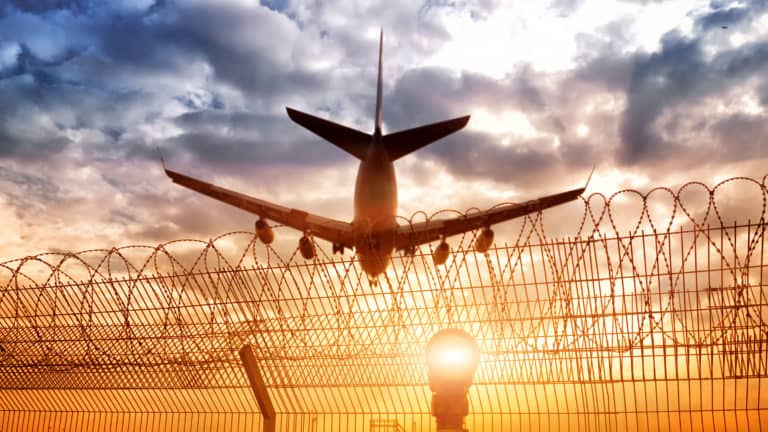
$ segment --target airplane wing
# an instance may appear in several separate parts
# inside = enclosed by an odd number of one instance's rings
[[[503,205],[487,210],[449,219],[440,219],[398,226],[394,247],[398,250],[411,248],[446,237],[485,227],[489,227],[494,224],[540,211],[578,198],[586,188],[585,187],[520,203],[514,203]]]
[[[354,246],[352,228],[350,223],[340,221],[281,206],[199,180],[168,169],[164,168],[166,174],[171,178],[173,182],[218,200],[265,218],[301,231],[309,231],[316,237],[350,248]]]

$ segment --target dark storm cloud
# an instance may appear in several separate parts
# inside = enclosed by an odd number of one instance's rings
[[[71,83],[55,74],[55,69],[80,55],[82,51],[74,48],[70,48],[59,54],[54,59],[44,59],[35,54],[26,44],[22,43],[18,46],[18,52],[16,55],[15,62],[4,67],[0,68],[0,80],[3,80],[19,76],[26,75],[32,77],[34,81],[42,86]]]
[[[478,106],[484,106],[492,109],[517,108],[531,113],[540,112],[546,108],[541,93],[530,78],[528,70],[524,70],[502,82],[477,73],[463,72],[458,78],[448,70],[440,68],[419,68],[410,70],[398,79],[392,92],[386,95],[387,104],[384,109],[385,121],[391,131],[417,126],[421,123],[439,121],[454,116],[467,114],[464,110]]]
[[[758,94],[759,100],[764,109],[765,108],[768,109],[768,81],[764,81],[763,83],[759,85],[758,90]]]
[[[768,43],[761,41],[719,51],[710,58],[704,52],[705,39],[712,34],[718,36],[722,26],[748,25],[768,9],[768,1],[756,1],[744,6],[720,5],[713,3],[711,10],[697,18],[696,23],[699,33],[692,37],[686,37],[673,30],[662,37],[660,51],[649,54],[635,53],[629,60],[629,81],[626,92],[627,105],[621,119],[620,130],[622,145],[619,160],[627,164],[646,162],[651,159],[673,159],[688,154],[691,147],[684,143],[666,142],[661,135],[661,131],[656,123],[662,114],[671,109],[683,109],[687,105],[725,93],[755,77],[763,76],[768,68]],[[588,66],[590,75],[609,70],[599,63],[612,62],[604,58],[595,58]]]
[[[236,137],[204,132],[187,132],[166,141],[164,148],[170,146],[175,147],[177,151],[182,148],[195,157],[199,161],[205,163],[223,163],[231,165],[250,166],[266,165],[279,163],[286,164],[305,164],[320,165],[338,161],[344,157],[344,153],[340,150],[334,149],[332,145],[319,139],[312,141],[307,140],[269,141],[254,140],[246,137]]]
[[[662,37],[659,49],[653,52],[626,52],[626,46],[631,44],[630,23],[621,18],[592,33],[578,35],[576,40],[581,52],[577,58],[579,66],[565,77],[552,104],[571,106],[570,110],[579,109],[580,103],[591,94],[625,95],[625,109],[619,118],[607,118],[599,124],[591,123],[589,128],[594,131],[596,127],[605,131],[609,125],[618,124],[619,146],[603,146],[613,160],[622,164],[648,166],[711,163],[728,151],[728,146],[712,128],[719,115],[714,113],[710,118],[695,110],[703,103],[711,104],[721,95],[726,98],[735,91],[750,91],[743,86],[757,85],[758,98],[762,99],[764,85],[755,80],[766,71],[766,44],[763,40],[733,48],[727,37],[729,33],[714,25],[728,17],[729,25],[750,33],[749,27],[766,9],[763,1],[739,8],[738,14],[729,4],[712,4],[711,9],[696,18],[693,35],[685,37],[673,30]],[[730,152],[726,160],[738,157],[739,153]],[[689,142],[695,135],[698,142]]]
[[[3,101],[0,119],[0,157],[6,158],[19,156],[29,159],[44,159],[54,156],[72,142],[66,135],[67,130],[81,130],[93,127],[114,131],[126,128],[119,115],[114,118],[115,124],[95,126],[120,98],[111,88],[120,84],[112,81],[119,77],[96,52],[97,36],[93,34],[85,46],[83,37],[69,37],[69,30],[87,23],[94,26],[96,18],[75,17],[71,15],[59,15],[49,20],[42,18],[29,18],[26,12],[44,12],[55,9],[81,10],[87,3],[63,2],[46,2],[33,4],[17,4],[11,12],[0,21],[0,48],[16,54],[0,66],[0,97]],[[43,39],[42,35],[28,29],[28,25],[37,25],[40,32],[68,31],[57,38]]]
[[[339,112],[359,124],[370,124],[374,94],[377,39],[361,35],[361,20],[373,15],[384,24],[387,48],[407,57],[414,51],[421,61],[451,37],[434,17],[448,9],[460,9],[480,20],[501,5],[495,1],[438,1],[400,7],[306,4],[304,17],[295,2],[264,1],[265,8],[222,2],[157,2],[143,10],[111,10],[107,3],[50,1],[7,4],[0,26],[0,41],[17,49],[15,57],[0,64],[0,157],[48,158],[66,148],[87,149],[84,153],[95,159],[157,158],[155,147],[159,144],[170,159],[186,154],[199,161],[240,166],[263,163],[329,164],[349,158],[343,152],[290,122],[282,111],[275,113],[275,107],[300,101],[296,107],[328,118]],[[499,146],[498,137],[467,130],[418,152],[443,163],[457,176],[508,179],[511,172],[550,174],[566,166],[581,167],[615,157],[629,164],[682,154],[688,149],[676,143],[665,143],[658,125],[663,114],[727,90],[765,71],[766,48],[758,42],[706,57],[703,48],[702,35],[726,19],[731,27],[755,19],[766,2],[747,8],[717,7],[698,18],[697,35],[689,39],[670,32],[656,53],[626,53],[628,26],[619,22],[578,39],[582,54],[578,70],[565,72],[562,82],[523,66],[500,80],[477,73],[461,73],[435,68],[406,69],[396,82],[385,82],[384,121],[389,132],[465,114],[476,106],[492,111],[520,110],[546,138],[512,140],[509,147]],[[573,129],[584,120],[573,114],[590,94],[598,92],[625,93],[627,108],[621,116],[621,146],[608,141],[606,131],[616,131],[617,118],[602,118],[600,124],[589,124],[590,137],[574,139]],[[308,64],[322,58],[326,48],[340,64],[317,72]],[[564,12],[577,10],[580,0],[555,0],[549,5]],[[312,21],[305,17],[315,13],[346,17],[348,22],[331,25],[332,19]],[[52,35],[42,43],[24,27],[32,22]],[[168,131],[169,124],[177,135],[157,137],[145,129]],[[768,86],[763,84],[760,96],[764,105],[768,99]],[[388,63],[385,51],[385,71],[402,69]],[[75,147],[70,136],[84,134]],[[560,147],[553,146],[552,137],[560,137]],[[674,120],[663,119],[673,129]],[[760,151],[750,146],[748,155]]]
[[[177,77],[179,90],[190,75],[190,65],[207,64],[212,72],[211,86],[225,84],[241,94],[257,94],[261,102],[283,94],[297,92],[308,94],[322,87],[319,76],[307,72],[274,47],[270,40],[288,41],[299,35],[288,19],[259,8],[239,10],[232,5],[207,4],[183,4],[156,2],[148,9],[111,11],[102,5],[98,14],[29,18],[28,13],[43,13],[58,9],[88,11],[88,2],[42,2],[16,3],[5,8],[6,14],[0,23],[0,48],[16,55],[0,64],[0,92],[3,96],[3,110],[6,114],[0,121],[0,158],[23,153],[27,156],[45,158],[68,141],[61,137],[64,130],[97,131],[103,136],[101,152],[149,155],[146,149],[155,145],[143,141],[135,131],[137,126],[163,121],[162,108],[176,102],[191,110],[226,107],[226,102],[220,94],[210,91],[211,98],[202,102],[172,89],[162,81],[171,76]],[[56,127],[38,128],[31,138],[22,126],[33,115],[54,120]],[[31,25],[38,25],[42,31],[61,33],[62,37],[48,39],[43,43],[37,33],[26,30]],[[261,44],[253,44],[250,37],[260,40]],[[137,149],[125,149],[126,145],[136,145]],[[161,84],[152,87],[153,80]],[[122,147],[109,146],[116,143]]]
[[[515,180],[526,179],[533,183],[542,180],[540,174],[548,172],[557,164],[559,156],[556,152],[552,151],[552,142],[541,139],[533,139],[518,143],[513,147],[503,147],[499,145],[497,138],[490,134],[470,130],[466,130],[432,145],[429,149],[424,151],[426,157],[432,157],[438,160],[454,174],[462,177],[491,178],[497,181],[508,182]]]
[[[18,158],[30,160],[53,156],[66,148],[72,142],[57,126],[46,119],[45,114],[39,107],[47,102],[46,92],[40,92],[40,85],[45,86],[50,84],[40,84],[36,81],[31,82],[22,78],[0,80],[0,98],[3,102],[0,106],[0,158]]]
[[[508,146],[499,145],[499,138],[487,133],[473,130],[465,130],[442,140],[421,151],[420,157],[437,161],[444,166],[454,175],[461,178],[489,179],[506,184],[512,184],[533,191],[548,188],[551,184],[553,176],[566,179],[569,174],[582,175],[600,159],[596,149],[584,141],[565,141],[555,148],[551,137],[543,137],[519,139]]]
[[[592,83],[597,85],[603,90],[624,92],[629,85],[633,60],[611,54],[597,56],[584,64],[573,72],[569,78],[574,84],[579,83]]]
[[[579,66],[572,71],[565,81],[565,87],[586,83],[597,84],[601,91],[625,91],[629,83],[631,57],[625,54],[626,47],[631,45],[630,22],[627,18],[621,18],[596,29],[596,33],[581,33],[576,35],[575,40],[579,49],[576,59]]]
[[[0,40],[19,48],[12,64],[0,63],[0,79],[25,78],[6,84],[9,88],[25,83],[24,91],[6,92],[4,102],[7,106],[34,106],[36,115],[53,119],[57,127],[38,130],[50,134],[27,142],[24,152],[44,159],[52,153],[43,143],[65,143],[60,138],[65,131],[95,131],[90,140],[99,138],[97,155],[144,155],[154,158],[154,140],[136,130],[138,126],[162,127],[162,121],[173,121],[164,108],[178,102],[186,111],[229,110],[233,97],[247,101],[236,110],[261,112],[298,99],[305,103],[296,107],[315,112],[360,111],[363,123],[370,119],[375,79],[377,41],[362,38],[359,25],[335,26],[317,41],[309,29],[302,35],[291,2],[266,2],[269,9],[224,2],[157,2],[142,10],[85,1],[48,1],[41,2],[18,2],[8,6],[0,24]],[[181,121],[182,130],[174,142],[192,150],[197,157],[219,156],[224,160],[283,160],[287,151],[299,151],[299,159],[310,163],[310,157],[318,157],[320,162],[334,160],[336,149],[326,144],[320,149],[311,135],[270,133],[261,142],[248,135],[196,130]],[[434,50],[436,40],[448,40],[448,35],[428,19],[411,20],[409,9],[382,6],[354,8],[355,13],[375,13],[385,22],[395,23],[386,29],[397,41],[399,50]],[[349,75],[337,75],[331,68],[319,73],[308,68],[307,63],[323,53],[309,43],[343,54],[342,64],[360,79],[349,80]],[[1,132],[7,138],[0,146],[0,156],[13,156],[19,148],[12,128],[5,127]],[[211,97],[202,100],[181,92],[187,79],[202,87]],[[489,13],[497,5],[492,0],[467,3],[481,13]],[[226,149],[246,151],[244,157],[228,156]],[[301,130],[284,119],[278,123],[293,131]],[[170,79],[179,82],[177,90],[167,84]],[[23,116],[17,112],[12,121],[18,124]],[[258,125],[272,130],[271,124],[257,121]],[[52,37],[41,39],[40,32],[49,32]],[[417,38],[400,36],[413,33],[418,28]],[[55,10],[67,10],[73,13],[51,14]],[[77,106],[78,110],[64,110],[63,106]],[[211,74],[203,84],[201,74]],[[207,152],[218,147],[212,156]]]
[[[83,13],[87,11],[90,5],[90,0],[8,0],[7,9],[12,7],[20,11],[27,13],[43,13],[61,10],[67,10],[74,13]]]
[[[712,128],[722,145],[722,154],[721,156],[723,160],[736,160],[749,159],[763,157],[768,153],[768,137],[768,116],[759,115],[736,114],[717,121]]]
[[[535,129],[543,133],[539,138],[511,138],[508,146],[501,145],[502,137],[468,128],[426,147],[417,153],[421,157],[438,161],[457,177],[482,178],[505,182],[523,182],[527,186],[546,183],[554,173],[560,173],[566,165],[575,171],[592,166],[606,157],[586,141],[571,138],[562,120],[547,103],[545,94],[538,84],[536,74],[524,68],[502,80],[495,80],[479,74],[464,72],[457,76],[446,69],[434,68],[411,69],[398,80],[392,92],[386,95],[387,105],[384,112],[388,131],[395,131],[466,114],[466,110],[480,107],[496,114],[512,110],[524,113]],[[561,137],[560,146],[555,145],[555,136]]]
[[[500,137],[466,130],[422,150],[419,154],[439,161],[455,175],[505,180],[561,171],[564,167],[579,169],[603,162],[613,163],[655,165],[716,163],[720,160],[741,160],[768,155],[768,147],[761,145],[763,140],[752,138],[759,133],[760,118],[754,117],[732,141],[727,139],[728,125],[746,120],[734,118],[715,125],[719,118],[686,116],[701,101],[724,95],[765,74],[768,64],[768,43],[761,41],[704,54],[709,32],[721,31],[711,23],[723,21],[721,7],[698,17],[698,34],[688,38],[672,30],[663,37],[659,49],[653,53],[626,52],[628,24],[620,19],[589,35],[579,35],[579,67],[563,76],[554,87],[546,84],[547,75],[522,69],[502,80],[465,72],[459,74],[436,68],[412,69],[406,72],[386,96],[385,119],[387,130],[392,131],[465,114],[462,109],[480,106],[492,111],[516,110],[524,113],[545,139],[512,139],[509,147],[499,146]],[[626,96],[625,110],[618,116],[599,113],[583,115],[584,102],[592,94],[607,94]],[[762,1],[739,13],[728,15],[730,25],[748,25],[766,9]],[[586,122],[591,132],[588,137],[578,138],[573,131],[581,122]],[[710,141],[692,143],[687,137],[702,130]],[[765,99],[765,85],[758,82],[761,101]],[[570,2],[553,2],[553,6],[571,6]],[[553,136],[559,137],[561,144],[553,147]]]
[[[298,65],[281,60],[280,51],[275,49],[267,40],[277,40],[281,42],[297,35],[296,29],[271,17],[260,9],[242,10],[230,6],[211,4],[183,5],[169,4],[164,7],[157,7],[156,16],[149,19],[143,14],[122,15],[95,23],[96,43],[98,50],[122,68],[142,73],[183,71],[190,62],[197,60],[205,61],[212,69],[215,77],[247,93],[258,92],[261,98],[291,89],[296,90],[315,88],[320,82],[316,75],[308,73]],[[255,46],[247,41],[248,37],[257,38],[261,43]]]
[[[195,157],[198,161],[239,165],[265,165],[278,163],[291,164],[308,164],[321,165],[350,158],[346,153],[291,122],[286,115],[255,114],[247,112],[229,112],[221,110],[208,110],[183,114],[176,119],[176,123],[186,131],[163,144],[163,150],[170,148],[177,152],[181,149]]]
[[[750,22],[768,9],[768,1],[764,0],[752,0],[747,5],[731,4],[724,5],[713,2],[711,5],[712,11],[705,14],[695,20],[697,27],[704,31],[718,28],[727,27]]]
[[[645,161],[652,157],[664,157],[676,144],[664,142],[654,123],[664,111],[720,94],[729,89],[742,84],[750,78],[764,75],[768,66],[768,43],[763,42],[748,44],[735,49],[721,51],[709,60],[705,57],[700,39],[689,39],[671,32],[663,38],[661,51],[648,55],[636,55],[632,62],[630,81],[627,93],[627,107],[622,116],[620,130],[622,146],[621,161],[630,164]]]

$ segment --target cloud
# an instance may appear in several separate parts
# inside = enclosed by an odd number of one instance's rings
[[[758,86],[758,94],[759,100],[763,108],[768,108],[768,81],[764,82]]]
[[[34,79],[20,77],[12,80],[0,81],[0,97],[4,102],[0,107],[0,159],[15,157],[26,159],[37,159],[43,157],[50,157],[62,151],[72,142],[50,118],[46,116],[46,108],[39,105],[44,104],[48,96],[41,93]]]
[[[707,31],[720,28],[743,24],[750,24],[754,18],[758,17],[768,9],[768,1],[762,0],[754,0],[746,4],[733,3],[723,4],[711,3],[711,10],[696,19],[696,26],[702,31]]]
[[[103,10],[87,16],[58,15],[49,17],[31,18],[22,11],[45,12],[55,7],[87,11],[87,3],[52,3],[17,6],[0,27],[11,29],[37,26],[53,34],[66,30],[66,36],[60,39],[40,39],[34,32],[24,31],[7,33],[11,44],[3,48],[3,60],[0,64],[0,91],[3,95],[5,115],[0,128],[0,157],[47,158],[64,148],[76,137],[89,137],[91,146],[99,147],[97,154],[127,155],[148,155],[158,138],[175,134],[171,129],[175,118],[184,111],[248,104],[246,94],[257,93],[263,101],[268,95],[319,88],[317,78],[294,64],[290,56],[274,50],[260,32],[265,31],[283,43],[299,36],[295,26],[286,18],[259,7],[240,10],[229,4],[192,3],[183,5],[155,3],[149,8],[137,10]],[[30,121],[47,123],[43,127],[29,128]],[[243,44],[250,40],[261,40],[261,44]]]
[[[90,0],[8,0],[9,4],[8,7],[12,7],[20,11],[27,13],[39,14],[62,10],[69,11],[73,13],[84,13],[88,11],[90,4]]]
[[[768,42],[754,43],[718,53],[711,59],[707,59],[698,39],[690,39],[671,32],[663,39],[661,51],[648,55],[637,55],[632,62],[630,83],[627,92],[627,106],[622,116],[621,125],[622,150],[620,158],[624,163],[631,164],[642,162],[666,153],[668,148],[680,146],[663,140],[655,124],[664,111],[685,104],[691,104],[724,92],[754,77],[763,75],[768,67]]]
[[[4,182],[10,185],[12,191],[10,195],[15,206],[20,210],[28,210],[33,207],[32,203],[41,202],[55,202],[59,200],[59,187],[49,177],[23,172],[8,166],[0,166],[0,181]]]
[[[285,104],[300,101],[299,108],[345,114],[354,112],[353,125],[371,119],[368,108],[360,119],[361,107],[370,105],[376,73],[362,74],[357,70],[347,74],[336,74],[330,65],[319,71],[313,69],[310,60],[325,55],[341,56],[340,63],[353,68],[375,68],[376,40],[361,42],[359,27],[334,29],[334,38],[317,38],[311,29],[299,29],[292,7],[271,4],[272,9],[226,1],[185,3],[165,2],[148,3],[142,8],[94,6],[87,2],[53,2],[17,5],[11,8],[1,24],[0,37],[12,43],[3,49],[3,60],[0,64],[0,81],[5,81],[7,105],[32,105],[56,126],[45,142],[62,142],[60,135],[102,133],[101,149],[112,154],[142,154],[156,143],[177,136],[194,151],[205,153],[201,140],[217,137],[184,130],[174,131],[175,118],[184,113],[214,109],[272,115]],[[17,155],[14,135],[6,130],[1,156]],[[45,157],[51,154],[48,146],[28,145],[25,153]],[[430,41],[443,36],[423,21],[422,40]],[[246,137],[220,137],[234,148],[244,147]],[[83,14],[45,14],[54,10],[78,10]],[[301,154],[324,156],[310,151]],[[62,109],[77,105],[76,111]],[[45,38],[45,34],[62,36]]]
[[[468,14],[474,20],[484,20],[498,8],[501,2],[494,0],[428,0],[423,3],[420,13],[425,15],[431,13],[436,10],[444,9],[453,10]]]
[[[434,156],[439,160],[455,174],[462,176],[493,178],[498,181],[507,182],[513,180],[530,179],[533,183],[537,173],[542,173],[550,170],[553,165],[558,165],[559,155],[552,148],[552,144],[541,138],[533,139],[517,144],[513,147],[502,147],[494,140],[494,136],[486,133],[471,131],[466,131],[461,134],[436,144],[426,152],[429,156]]]
[[[397,162],[404,179],[439,175],[443,195],[469,184],[543,192],[581,181],[592,165],[620,170],[629,178],[656,178],[663,173],[696,168],[705,173],[738,168],[738,162],[766,156],[764,108],[768,107],[768,87],[763,81],[768,53],[760,27],[765,3],[750,3],[749,9],[725,3],[681,17],[694,25],[667,34],[657,46],[637,42],[635,16],[618,15],[595,27],[557,28],[575,41],[574,68],[549,71],[521,63],[493,75],[461,64],[455,68],[433,67],[432,56],[453,39],[461,37],[447,22],[482,26],[508,6],[496,1],[370,3],[295,1],[244,2],[238,1],[146,2],[53,1],[1,3],[0,21],[0,164],[16,174],[0,173],[0,191],[7,197],[26,194],[29,207],[51,205],[54,222],[42,217],[19,222],[40,245],[80,236],[109,245],[147,239],[206,235],[239,226],[250,228],[252,216],[218,205],[170,183],[161,173],[156,149],[159,145],[172,168],[266,199],[332,216],[347,217],[356,162],[342,151],[288,120],[283,107],[287,105],[363,130],[372,130],[379,28],[385,27],[384,122],[388,132],[467,114],[477,114],[466,129]],[[545,5],[542,13],[582,15],[589,4],[557,0]],[[430,194],[402,194],[418,198],[404,206],[440,208],[443,202],[427,203]],[[39,189],[37,176],[46,179],[59,190]],[[537,24],[523,15],[518,23],[521,30]],[[88,224],[78,216],[62,216],[71,211],[88,215]],[[462,204],[478,195],[463,192]],[[3,210],[16,211],[11,197]],[[724,33],[721,24],[738,31]],[[642,4],[631,9],[641,15]]]
[[[578,10],[583,3],[583,0],[552,0],[550,3],[549,8],[553,10],[556,13],[561,16],[568,16],[572,14]]]
[[[322,165],[350,159],[349,155],[290,121],[284,113],[276,114],[256,114],[248,112],[235,112],[223,110],[206,110],[186,113],[178,117],[174,122],[185,131],[161,144],[164,149],[169,148],[178,153],[186,153],[193,156],[198,162],[207,163],[259,166],[273,164],[305,164]]]
[[[486,179],[504,183],[544,189],[551,179],[569,172],[579,177],[586,170],[610,156],[597,142],[607,132],[600,130],[599,124],[593,125],[590,138],[579,137],[576,131],[578,123],[586,121],[568,113],[572,104],[578,106],[581,100],[558,100],[561,88],[569,84],[563,82],[553,88],[545,82],[546,78],[525,67],[499,81],[479,74],[468,72],[457,74],[442,68],[422,68],[411,70],[402,76],[386,99],[388,103],[384,113],[389,132],[461,115],[479,109],[495,118],[500,131],[490,131],[474,126],[482,121],[480,117],[471,118],[467,128],[415,153],[412,157],[434,160],[446,167],[451,174],[459,178]],[[517,117],[524,117],[532,130],[527,134],[504,122]],[[517,113],[511,117],[504,113]]]
[[[712,128],[719,141],[723,144],[718,160],[744,160],[755,159],[768,156],[768,115],[748,115],[740,113],[719,120],[713,124]]]
[[[60,77],[53,73],[55,69],[80,55],[81,51],[71,48],[59,54],[55,58],[48,60],[41,58],[31,51],[27,45],[23,43],[16,48],[15,61],[8,61],[4,67],[0,68],[0,80],[8,79],[20,76],[29,76],[38,84],[42,86],[49,86],[59,84],[76,84]],[[6,52],[13,52],[10,48]]]
[[[465,114],[467,109],[479,106],[484,106],[491,109],[499,109],[515,107],[530,113],[540,112],[545,109],[545,103],[539,90],[531,79],[529,70],[524,69],[502,81],[498,81],[477,73],[465,72],[457,75],[444,68],[412,68],[398,79],[392,91],[386,95],[387,104],[384,109],[385,121],[392,131],[416,126],[420,123],[437,121]]]

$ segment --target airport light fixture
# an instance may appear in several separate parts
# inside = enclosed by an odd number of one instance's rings
[[[432,392],[432,415],[436,418],[438,432],[466,431],[463,426],[464,419],[468,413],[468,404],[467,393],[472,381],[480,359],[480,352],[475,338],[463,330],[457,329],[444,329],[437,332],[429,341],[426,348],[426,356],[429,378],[429,385]]]

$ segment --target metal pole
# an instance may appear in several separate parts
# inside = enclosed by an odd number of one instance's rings
[[[275,422],[276,414],[271,399],[267,393],[267,389],[252,349],[251,345],[247,344],[240,349],[239,354],[248,379],[260,409],[263,420],[263,432],[275,432]]]

